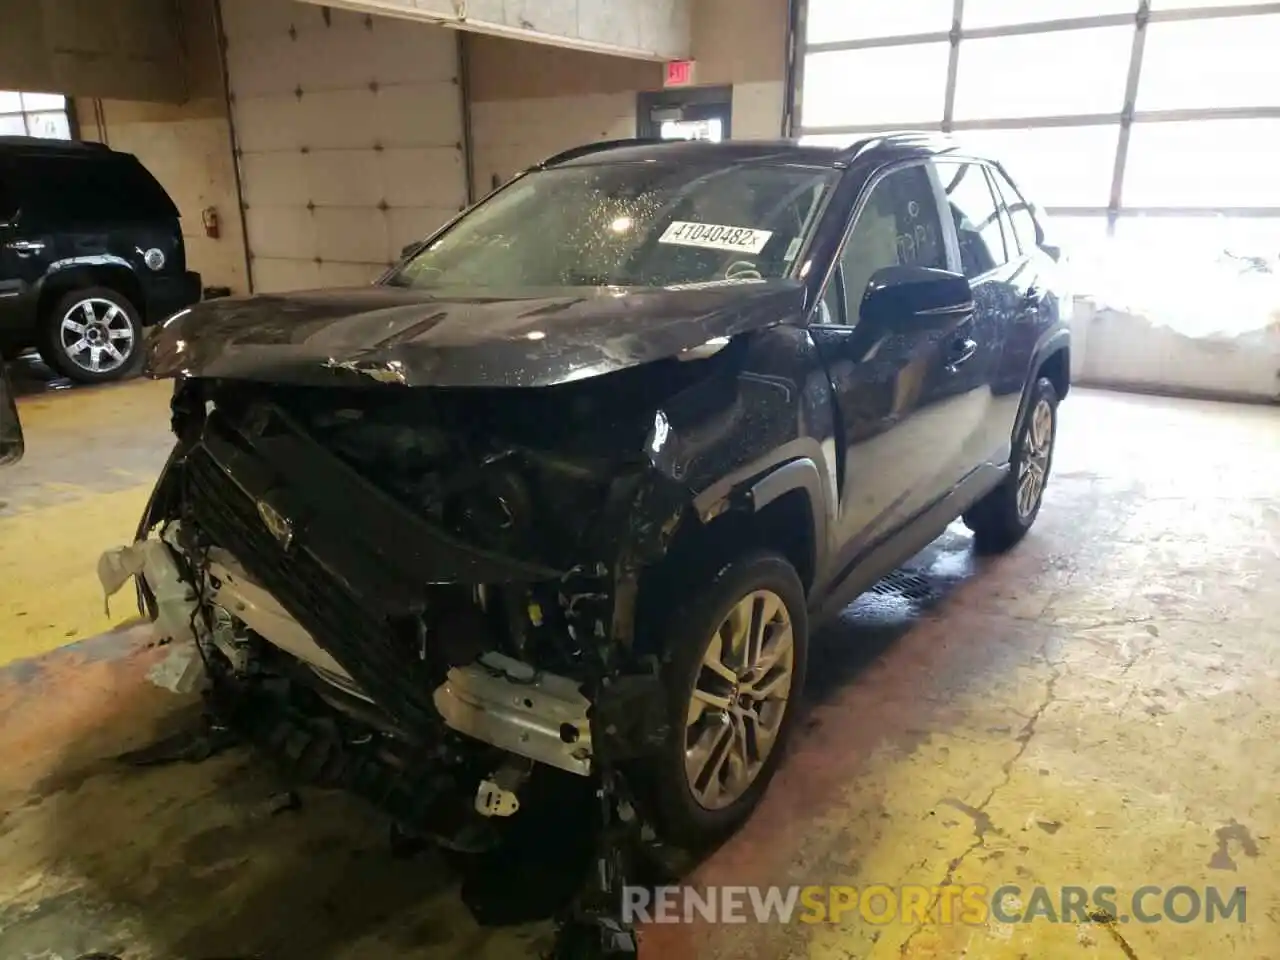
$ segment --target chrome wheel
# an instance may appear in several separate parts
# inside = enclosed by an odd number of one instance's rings
[[[111,373],[124,365],[133,354],[135,337],[133,326],[124,309],[110,300],[99,298],[89,298],[75,303],[64,315],[59,326],[59,344],[67,358],[78,368],[93,374]]]
[[[1020,517],[1024,520],[1030,517],[1037,509],[1046,484],[1054,435],[1055,421],[1053,408],[1047,399],[1040,399],[1033,410],[1029,424],[1023,439],[1021,460],[1019,466],[1017,494],[1017,507]]]
[[[723,809],[742,797],[757,778],[776,743],[793,685],[796,642],[790,616],[783,599],[771,590],[757,590],[743,597],[727,614],[709,642],[702,659],[688,705],[685,738],[685,772],[693,797],[705,810]]]

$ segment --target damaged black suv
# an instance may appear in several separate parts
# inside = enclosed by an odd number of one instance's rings
[[[100,572],[109,591],[139,573],[145,607],[175,644],[174,683],[199,684],[228,716],[262,733],[321,777],[375,794],[402,823],[472,849],[519,807],[523,784],[545,766],[594,779],[667,837],[696,842],[725,833],[748,815],[770,779],[795,720],[812,629],[963,516],[982,549],[1010,548],[1035,521],[1050,470],[1059,402],[1068,393],[1068,341],[1057,259],[1036,212],[997,164],[944,141],[894,134],[839,149],[786,143],[605,143],[566,152],[529,170],[426,240],[372,287],[209,301],[169,320],[150,348],[150,375],[176,378],[171,421],[178,440],[131,545],[104,556]]]

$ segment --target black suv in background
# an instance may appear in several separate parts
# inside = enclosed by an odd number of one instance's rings
[[[143,328],[200,299],[200,275],[187,271],[178,209],[163,188],[136,158],[99,144],[0,136],[0,351],[9,356],[35,346],[47,364],[63,375],[82,382],[100,382],[117,378],[129,370],[141,350]]]

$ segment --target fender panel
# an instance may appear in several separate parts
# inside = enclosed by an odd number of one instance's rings
[[[753,511],[758,512],[783,496],[797,490],[802,491],[808,500],[812,525],[813,571],[825,570],[828,559],[828,543],[830,512],[824,494],[822,474],[814,460],[808,457],[801,457],[779,465],[751,485],[747,491]]]

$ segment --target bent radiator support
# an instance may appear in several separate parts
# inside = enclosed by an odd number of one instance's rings
[[[578,683],[566,677],[539,671],[527,664],[495,652],[487,652],[470,665],[450,669],[447,681],[436,689],[432,700],[447,724],[456,731],[518,755],[584,776],[590,775],[592,758],[589,714],[590,702],[581,692]]]

